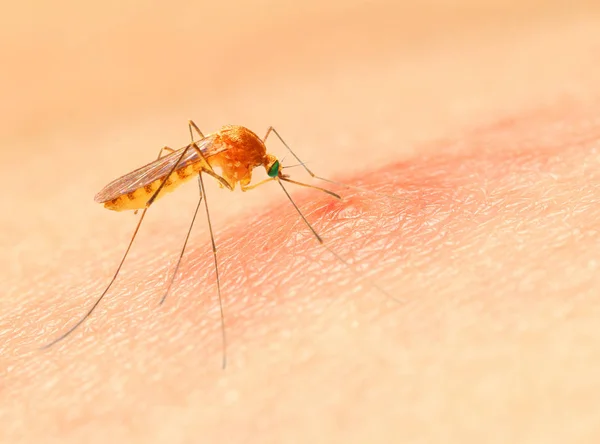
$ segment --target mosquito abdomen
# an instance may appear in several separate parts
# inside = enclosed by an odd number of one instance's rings
[[[144,209],[148,201],[161,184],[165,177],[156,180],[129,193],[121,195],[111,200],[104,202],[104,207],[108,209],[116,211],[135,210]],[[167,180],[159,194],[155,199],[156,200],[173,191],[181,185],[196,175],[202,166],[193,164],[181,169],[175,171]]]

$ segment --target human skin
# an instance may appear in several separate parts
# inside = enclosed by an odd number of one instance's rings
[[[598,229],[600,106],[597,8],[547,8],[543,15],[521,5],[460,14],[437,8],[410,11],[387,5],[354,6],[340,12],[312,2],[295,16],[273,6],[266,19],[250,7],[231,15],[205,5],[168,5],[177,14],[127,3],[126,12],[36,9],[37,23],[29,34],[19,34],[18,20],[1,27],[6,35],[20,38],[3,59],[14,62],[3,83],[15,86],[5,92],[2,176],[8,192],[2,193],[2,296],[0,300],[0,437],[6,442],[365,442],[597,442],[600,437],[600,309],[598,269]],[[227,338],[227,369],[221,369],[222,347],[213,262],[206,223],[201,212],[175,286],[163,306],[158,307],[198,198],[194,183],[153,205],[119,280],[93,316],[72,336],[49,350],[38,350],[81,317],[110,280],[138,219],[130,213],[108,212],[92,201],[93,194],[114,178],[153,159],[163,145],[185,145],[190,117],[208,134],[226,123],[242,123],[261,135],[272,123],[316,173],[388,195],[362,193],[331,186],[345,198],[341,202],[319,192],[288,187],[301,209],[334,251],[359,268],[355,273],[318,245],[275,183],[246,193],[229,193],[209,183],[207,191],[218,247]],[[283,158],[286,150],[272,139],[267,146]],[[231,32],[214,34],[228,19]],[[372,287],[373,281],[399,303]],[[289,172],[305,179],[297,167]]]

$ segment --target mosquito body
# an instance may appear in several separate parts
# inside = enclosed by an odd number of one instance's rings
[[[233,191],[238,183],[242,191],[247,191],[271,181],[276,181],[281,187],[301,218],[320,244],[355,273],[354,268],[326,244],[308,221],[294,202],[283,183],[290,183],[319,190],[341,200],[339,195],[327,189],[293,180],[282,172],[283,167],[275,156],[268,153],[265,144],[269,135],[274,133],[305,170],[314,178],[350,188],[363,189],[333,181],[317,176],[298,158],[273,127],[269,128],[264,138],[260,139],[254,132],[242,126],[225,125],[217,132],[205,136],[191,120],[189,126],[192,143],[175,151],[167,146],[160,150],[158,159],[115,180],[102,189],[95,197],[95,201],[103,204],[106,208],[117,211],[132,210],[143,210],[127,249],[112,279],[104,291],[82,318],[67,331],[43,348],[50,347],[68,336],[89,317],[107,293],[116,279],[131,248],[146,213],[155,200],[174,190],[183,183],[195,177],[198,177],[200,197],[176,266],[167,288],[161,300],[161,305],[166,298],[176,276],[195,220],[202,201],[204,202],[212,244],[218,297],[220,306],[223,349],[223,367],[226,367],[226,337],[217,252],[203,180],[203,174],[211,176],[219,182],[221,186]],[[265,168],[268,178],[251,185],[253,169],[261,166]],[[392,297],[370,280],[362,278],[387,296]],[[193,129],[200,135],[200,140],[194,141]],[[214,167],[220,167],[221,175],[215,172]],[[163,156],[164,150],[170,153]]]
[[[252,170],[259,165],[272,172],[271,178],[280,175],[279,164],[275,156],[267,154],[264,142],[253,131],[241,126],[225,126],[219,131],[204,137],[200,140],[160,158],[151,163],[117,179],[109,184],[95,196],[95,202],[103,203],[106,208],[117,211],[143,209],[147,207],[150,199],[155,200],[175,190],[178,186],[204,172],[214,177],[225,187],[233,191],[238,182],[243,192],[247,190],[252,178]],[[214,167],[220,167],[222,172],[220,176],[214,172]],[[162,186],[159,194],[153,195]],[[172,150],[166,146],[163,150]]]

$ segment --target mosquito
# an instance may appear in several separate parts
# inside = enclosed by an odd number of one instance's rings
[[[196,208],[175,268],[160,302],[162,305],[169,293],[176,277],[198,212],[203,201],[211,240],[219,305],[223,355],[222,366],[227,367],[227,340],[225,326],[225,317],[222,300],[217,251],[204,183],[203,175],[211,176],[223,187],[233,192],[238,183],[242,191],[250,190],[272,181],[277,182],[300,217],[319,243],[347,267],[358,275],[354,267],[328,246],[303,214],[290,195],[284,183],[288,183],[318,190],[341,201],[341,195],[324,188],[294,180],[282,171],[284,167],[274,155],[267,153],[266,140],[273,133],[312,178],[349,188],[382,194],[315,175],[287,144],[274,127],[269,127],[263,140],[246,127],[234,125],[226,125],[216,132],[205,136],[192,120],[188,121],[191,143],[177,150],[167,147],[162,147],[156,160],[111,182],[95,196],[95,202],[103,204],[105,208],[116,211],[133,210],[142,212],[127,248],[110,282],[86,313],[70,328],[43,348],[48,348],[68,337],[89,318],[108,292],[118,276],[149,208],[157,200],[192,178],[197,177],[200,195]],[[268,177],[260,182],[251,185],[253,168],[264,166]],[[389,297],[395,299],[375,283],[362,277],[371,285]],[[194,141],[194,130],[201,137]],[[220,168],[221,174],[215,172],[214,167]]]

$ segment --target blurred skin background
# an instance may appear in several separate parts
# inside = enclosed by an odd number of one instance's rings
[[[407,442],[596,442],[600,437],[600,354],[597,208],[600,89],[600,9],[595,2],[431,1],[415,4],[379,1],[279,2],[40,2],[7,5],[0,21],[0,133],[4,190],[0,197],[0,258],[0,438],[5,442]],[[226,193],[211,183],[207,188],[220,256],[228,338],[228,369],[221,370],[221,338],[209,236],[204,218],[197,224],[178,280],[165,306],[156,307],[184,238],[198,196],[192,183],[153,207],[117,285],[83,328],[53,350],[36,351],[79,318],[109,282],[135,225],[135,216],[105,211],[92,197],[108,182],[152,160],[164,144],[176,148],[188,143],[187,121],[192,118],[206,134],[225,124],[242,124],[262,135],[272,124],[316,173],[401,197],[394,200],[335,189],[348,197],[340,204],[315,191],[291,190],[299,205],[336,250],[404,302],[397,305],[371,289],[316,245],[277,186],[245,193]],[[267,145],[281,158],[287,153],[273,140]]]

